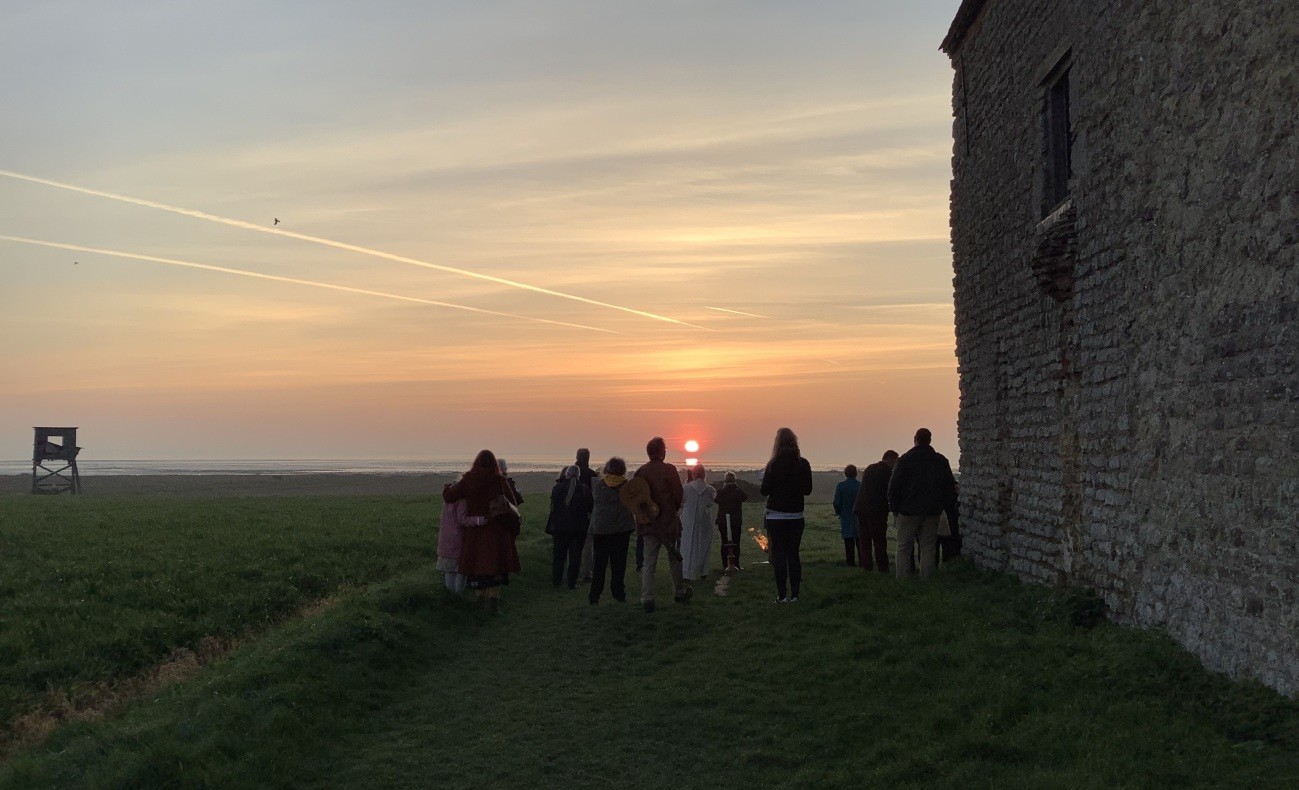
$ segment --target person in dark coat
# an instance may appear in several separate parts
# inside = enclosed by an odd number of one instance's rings
[[[590,467],[590,450],[586,448],[579,448],[575,455],[575,464],[579,470],[579,480],[590,491],[598,474]],[[593,553],[593,540],[588,536],[582,550],[580,570],[582,583],[590,583],[592,579]]]
[[[955,480],[948,460],[932,448],[932,434],[928,429],[922,428],[916,432],[914,447],[900,457],[890,479],[888,494],[890,510],[896,514],[898,537],[896,571],[899,579],[914,575],[911,559],[914,549],[920,560],[920,578],[932,576],[936,565],[936,551],[939,514],[955,502]]]
[[[888,491],[890,479],[899,455],[895,450],[888,450],[883,455],[882,460],[866,467],[862,472],[862,483],[853,507],[858,523],[859,554],[863,570],[870,571],[877,568],[880,573],[889,573],[889,559],[887,543],[888,516],[889,512]]]
[[[593,577],[588,598],[591,605],[597,604],[604,589],[606,568],[610,571],[610,588],[613,598],[619,602],[626,602],[625,577],[630,538],[635,529],[635,520],[632,512],[625,503],[622,490],[627,484],[625,460],[614,456],[606,462],[602,475],[593,481],[592,492],[594,505],[591,514],[589,531],[593,546]]]
[[[952,501],[945,507],[944,512],[947,522],[948,530],[947,534],[940,534],[937,540],[938,563],[946,563],[960,556],[962,541],[959,525],[959,483],[956,483]]]
[[[564,477],[552,488],[550,510],[546,531],[552,535],[552,583],[557,589],[564,580],[570,590],[576,588],[582,551],[588,536],[589,521],[593,503],[590,489],[580,483],[579,468],[574,465],[566,468]]]
[[[722,559],[724,572],[732,573],[740,570],[739,558],[740,540],[743,522],[743,504],[747,499],[747,494],[738,486],[735,472],[727,472],[724,477],[724,481],[715,498],[717,509],[716,523],[720,534]]]
[[[805,524],[804,515],[804,498],[813,491],[813,482],[810,465],[801,455],[796,434],[791,429],[783,427],[777,431],[772,456],[764,471],[761,486],[761,493],[767,497],[764,524],[769,540],[769,556],[774,571],[778,595],[777,603],[797,602],[802,580],[800,549]]]
[[[480,603],[485,603],[493,614],[499,612],[499,588],[509,582],[509,574],[519,572],[520,566],[515,542],[519,525],[491,515],[491,502],[502,496],[514,504],[513,493],[504,475],[500,472],[495,455],[490,450],[482,450],[476,457],[470,469],[460,480],[445,487],[443,493],[444,502],[451,504],[464,500],[467,505],[466,525],[463,530],[458,572],[466,577],[468,587],[475,590]]]

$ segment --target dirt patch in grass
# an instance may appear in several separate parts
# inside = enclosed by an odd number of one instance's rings
[[[57,728],[73,723],[99,720],[118,711],[132,702],[153,695],[194,676],[205,667],[227,655],[258,634],[250,634],[238,639],[223,639],[209,636],[201,639],[192,647],[176,647],[159,663],[133,676],[116,680],[81,684],[68,689],[52,690],[43,695],[30,710],[17,716],[0,733],[0,759],[6,759],[18,752],[40,746]],[[304,606],[287,619],[303,619],[316,616],[338,605],[350,587]]]

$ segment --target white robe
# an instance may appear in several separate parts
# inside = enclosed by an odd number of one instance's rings
[[[684,486],[682,507],[680,513],[682,528],[681,546],[682,560],[682,574],[685,579],[696,580],[707,576],[710,567],[713,530],[713,506],[717,491],[703,480],[696,479]]]

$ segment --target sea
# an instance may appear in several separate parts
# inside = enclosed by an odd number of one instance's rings
[[[437,458],[408,460],[308,459],[265,459],[113,460],[84,458],[78,458],[78,471],[83,475],[263,475],[373,474],[378,475],[464,472],[468,467],[473,457]],[[571,457],[521,457],[507,457],[511,473],[540,472],[557,472],[563,467],[573,462]],[[33,468],[30,460],[0,460],[0,475],[30,474]],[[765,461],[729,463],[701,460],[712,470],[754,470],[763,468]],[[633,465],[641,459],[627,459]],[[683,461],[675,460],[676,465],[683,466]]]

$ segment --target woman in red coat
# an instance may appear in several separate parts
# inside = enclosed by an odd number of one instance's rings
[[[491,502],[501,496],[517,507],[517,502],[507,479],[499,470],[495,455],[490,450],[482,450],[476,457],[470,470],[457,482],[446,486],[443,493],[444,502],[453,503],[463,500],[467,503],[468,518],[464,527],[458,571],[467,578],[467,586],[475,590],[478,598],[493,613],[499,612],[499,588],[509,582],[509,574],[520,572],[520,565],[515,543],[519,528],[516,521],[507,517],[491,517]]]

